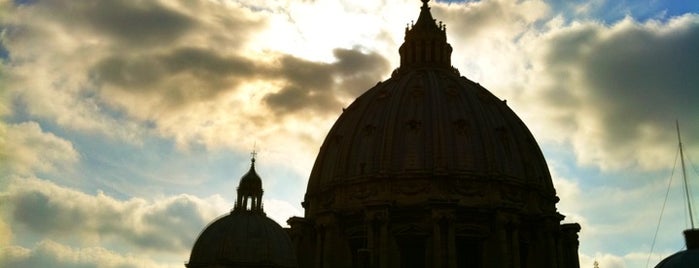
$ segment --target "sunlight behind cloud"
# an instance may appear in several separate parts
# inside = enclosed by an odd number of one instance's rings
[[[253,0],[231,1],[101,1],[92,3],[63,0],[49,1],[0,1],[0,186],[2,205],[0,224],[0,245],[9,247],[2,257],[13,256],[11,264],[61,262],[67,266],[101,261],[127,267],[158,267],[168,257],[184,259],[192,238],[208,221],[230,210],[237,168],[248,166],[247,154],[257,143],[265,173],[265,202],[269,215],[283,225],[287,216],[300,214],[306,180],[325,135],[345,107],[377,82],[388,78],[399,61],[398,51],[406,25],[419,14],[420,1]],[[637,267],[647,244],[658,207],[677,146],[674,122],[679,119],[687,155],[699,160],[699,111],[696,107],[699,61],[699,15],[689,7],[679,13],[674,5],[661,8],[666,11],[637,15],[639,3],[521,0],[437,1],[430,1],[434,18],[444,21],[454,53],[451,62],[463,75],[489,89],[519,115],[536,137],[547,156],[560,198],[559,209],[571,221],[581,222],[581,265],[588,268],[596,258],[602,267]],[[668,209],[669,216],[658,256],[674,252],[683,223],[681,209]],[[167,257],[128,256],[128,247],[166,252]],[[14,210],[17,205],[51,214],[53,222]],[[104,220],[111,217],[125,220],[120,227]],[[216,166],[205,156],[221,153]],[[85,229],[71,227],[82,218]],[[656,8],[664,2],[640,2]],[[100,256],[87,260],[80,252]]]

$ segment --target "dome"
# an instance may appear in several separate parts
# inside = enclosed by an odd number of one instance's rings
[[[250,169],[241,179],[237,190],[238,194],[235,205],[231,213],[216,220],[204,229],[194,244],[189,261],[185,266],[189,268],[221,268],[226,267],[245,268],[249,267],[264,268],[297,268],[295,253],[290,238],[283,228],[264,213],[261,200],[263,192],[261,179],[254,169],[255,157],[254,151]]]
[[[233,212],[211,223],[200,235],[194,245],[187,268],[210,267],[296,267],[296,260],[290,239],[281,226],[263,214],[246,211],[233,211]]]
[[[697,264],[699,264],[699,229],[684,230],[685,241],[686,239],[687,250],[681,251],[674,254],[666,258],[659,263],[654,267],[659,268],[684,268],[697,267]]]
[[[240,183],[238,189],[239,194],[247,194],[262,193],[262,183],[261,179],[255,170],[254,163],[255,161],[253,157],[250,170],[241,178]]]
[[[416,23],[405,28],[405,40],[399,49],[400,65],[387,80],[380,82],[365,92],[344,109],[328,133],[319,151],[310,175],[303,205],[305,212],[304,217],[292,217],[288,222],[300,267],[579,267],[578,248],[579,224],[560,224],[564,216],[557,212],[555,205],[558,201],[545,159],[532,134],[504,100],[499,99],[481,85],[462,76],[451,64],[452,47],[447,41],[446,26],[432,17],[427,0],[422,0],[422,7]]]
[[[400,48],[401,66],[393,72],[392,77],[370,88],[343,111],[323,142],[310,176],[305,200],[312,213],[323,209],[324,204],[330,205],[335,197],[351,195],[360,200],[382,191],[392,197],[385,201],[394,202],[403,191],[425,193],[413,199],[415,204],[432,198],[451,199],[473,194],[476,185],[487,188],[489,184],[509,185],[514,196],[523,200],[534,192],[547,206],[547,210],[556,210],[553,206],[557,200],[546,162],[536,141],[526,126],[507,105],[506,101],[499,99],[482,86],[460,75],[450,62],[451,47],[446,41],[446,26],[434,22],[425,1],[416,25],[406,29],[405,42]],[[352,207],[360,203],[345,202],[335,205]],[[352,196],[342,200],[353,200]]]

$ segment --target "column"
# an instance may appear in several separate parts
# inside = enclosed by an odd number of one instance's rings
[[[369,263],[370,267],[387,268],[388,266],[389,254],[388,250],[389,234],[388,230],[389,218],[389,213],[387,208],[372,208],[367,210],[365,217],[365,223],[367,227],[367,245],[369,252]]]
[[[432,209],[433,231],[433,261],[434,267],[441,268],[456,268],[456,263],[455,231],[453,224],[454,217],[453,210],[449,209]]]

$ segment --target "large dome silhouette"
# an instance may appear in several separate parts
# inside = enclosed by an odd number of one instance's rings
[[[422,192],[422,198],[410,199],[415,202],[437,196],[444,198],[459,198],[475,184],[495,184],[527,189],[552,200],[556,197],[545,160],[534,138],[525,125],[506,104],[480,85],[456,74],[453,70],[433,68],[415,68],[399,74],[375,86],[358,98],[344,111],[328,134],[320,150],[308,184],[307,199],[344,193],[350,187],[366,188],[370,184],[376,185],[375,191],[388,191],[409,188],[411,182],[423,178],[430,178],[430,189]],[[311,210],[322,205],[310,202]]]
[[[445,24],[433,20],[427,0],[422,0],[423,4],[417,21],[405,29],[405,39],[399,50],[400,65],[387,80],[378,83],[360,96],[342,112],[323,142],[310,175],[303,204],[305,217],[294,217],[289,220],[291,238],[295,246],[300,267],[331,267],[335,268],[374,267],[388,268],[399,267],[481,268],[488,267],[578,267],[578,224],[560,224],[563,217],[556,209],[557,197],[545,159],[532,134],[507,104],[480,85],[462,76],[451,64],[452,47],[447,41]]]
[[[476,188],[497,185],[509,188],[513,194],[509,198],[516,203],[524,203],[522,199],[535,198],[550,203],[544,209],[555,211],[555,193],[546,162],[532,134],[507,104],[480,85],[460,75],[450,64],[451,47],[446,40],[445,25],[435,24],[428,7],[424,6],[420,16],[412,28],[406,30],[405,42],[400,49],[401,65],[388,80],[379,83],[364,93],[345,109],[329,132],[321,147],[310,177],[306,194],[307,209],[312,213],[328,205],[328,198],[340,197],[344,200],[356,200],[362,203],[364,198],[353,198],[366,194],[401,203],[419,203],[432,198],[461,199]],[[402,197],[404,192],[420,191],[407,199]],[[355,206],[351,201],[332,207]]]

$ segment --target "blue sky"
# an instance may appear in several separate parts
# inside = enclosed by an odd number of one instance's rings
[[[264,180],[266,213],[283,225],[287,217],[304,213],[300,205],[316,152],[338,114],[366,89],[387,78],[398,63],[398,49],[406,23],[417,18],[420,2],[416,0],[358,2],[354,1],[101,1],[93,4],[71,1],[0,1],[0,233],[0,266],[40,266],[46,263],[62,267],[181,267],[196,236],[208,222],[232,209],[237,181],[249,168],[250,150],[258,148],[257,170]],[[602,267],[645,267],[669,179],[674,180],[650,265],[683,247],[681,231],[688,226],[676,160],[675,120],[679,120],[689,162],[688,174],[696,180],[699,157],[699,93],[695,85],[699,84],[699,4],[692,1],[550,1],[483,0],[431,2],[433,17],[445,22],[454,52],[451,60],[461,74],[485,86],[512,107],[534,133],[548,161],[560,200],[558,210],[568,218],[564,221],[582,224],[580,251],[582,267],[590,267],[596,259]]]

